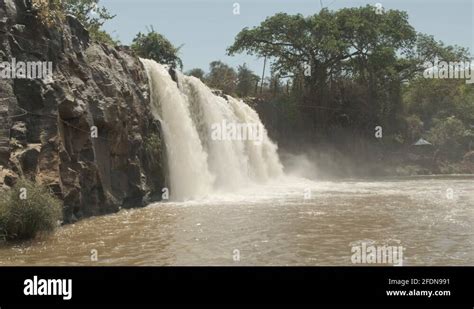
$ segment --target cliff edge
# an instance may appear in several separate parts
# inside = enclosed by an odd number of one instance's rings
[[[0,62],[13,65],[17,63],[50,63],[53,74],[47,78],[0,78],[0,188],[9,189],[19,177],[24,177],[50,188],[64,203],[64,222],[70,222],[85,217],[115,212],[122,208],[139,207],[158,199],[164,186],[163,158],[164,154],[160,124],[151,116],[149,89],[146,72],[138,58],[127,47],[115,47],[92,42],[86,29],[72,16],[67,16],[59,27],[44,26],[38,19],[30,1],[24,0],[0,0]]]

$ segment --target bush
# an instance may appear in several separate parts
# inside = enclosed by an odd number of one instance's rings
[[[118,46],[121,42],[117,39],[114,39],[110,34],[103,30],[97,29],[91,29],[90,32],[90,37],[91,37],[93,41],[110,45],[114,46]]]
[[[114,18],[115,16],[108,11],[105,7],[99,5],[100,0],[63,0],[64,9],[67,13],[76,17],[85,27],[89,32],[92,40],[98,42],[108,44],[115,46],[119,44],[119,40],[113,39],[110,34],[103,30],[102,28],[105,22]]]
[[[20,179],[11,190],[4,192],[0,195],[0,237],[4,240],[23,240],[33,238],[40,233],[53,231],[58,224],[58,221],[62,220],[62,203],[45,188],[25,179]]]
[[[434,125],[428,133],[428,138],[434,145],[438,146],[440,150],[452,160],[459,160],[465,152],[469,150],[469,144],[472,140],[473,133],[465,127],[462,121],[453,116],[442,119],[435,119]]]
[[[32,0],[32,7],[36,12],[40,22],[44,25],[49,27],[54,25],[60,22],[64,21],[65,16],[65,12],[62,8],[61,0]]]
[[[182,69],[183,65],[182,60],[178,56],[179,51],[181,47],[176,47],[167,39],[162,35],[157,32],[151,27],[147,34],[139,32],[133,40],[131,47],[139,57],[155,60],[156,62],[169,65],[174,68],[178,68]]]
[[[92,40],[98,42],[116,46],[120,43],[118,40],[114,40],[106,31],[102,30],[102,27],[105,22],[114,18],[116,16],[109,13],[107,9],[98,5],[99,0],[32,0],[32,6],[36,13],[37,17],[42,24],[49,27],[58,26],[63,23],[67,14],[70,14],[76,17],[84,26],[88,30]]]

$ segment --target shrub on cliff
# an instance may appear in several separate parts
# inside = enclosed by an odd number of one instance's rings
[[[156,62],[169,65],[174,68],[179,67],[181,70],[183,66],[182,60],[178,56],[179,51],[181,47],[176,47],[166,38],[151,27],[147,34],[139,33],[136,36],[133,40],[131,47],[136,53],[139,56],[143,58],[155,60]]]
[[[96,41],[108,44],[115,45],[119,44],[119,41],[112,38],[111,35],[102,29],[105,22],[114,18],[115,16],[108,11],[105,7],[99,5],[99,0],[63,0],[64,9],[68,13],[76,17],[88,30],[92,39]]]
[[[32,0],[32,7],[36,12],[37,16],[41,22],[43,24],[47,26],[52,26],[59,22],[64,21],[65,13],[62,7],[61,0]]]
[[[58,224],[58,221],[62,219],[62,203],[45,188],[25,179],[20,179],[11,190],[2,192],[0,196],[0,237],[4,240],[23,240],[33,238],[40,233],[53,231]]]
[[[76,17],[90,33],[90,37],[95,41],[113,45],[117,45],[119,41],[112,38],[106,31],[102,30],[102,27],[105,22],[114,18],[115,16],[110,13],[105,7],[99,6],[99,0],[32,0],[32,6],[36,13],[41,23],[50,27],[54,25],[59,26],[63,23],[66,15],[70,14]]]

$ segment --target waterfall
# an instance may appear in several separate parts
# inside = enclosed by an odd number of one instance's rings
[[[152,114],[162,123],[168,160],[170,192],[171,198],[175,200],[193,199],[207,196],[217,190],[226,192],[279,177],[283,174],[283,169],[277,154],[277,147],[270,139],[257,113],[249,106],[242,101],[229,96],[223,97],[216,95],[198,79],[177,72],[177,84],[171,77],[166,66],[159,64],[152,60],[142,59],[150,82]]]

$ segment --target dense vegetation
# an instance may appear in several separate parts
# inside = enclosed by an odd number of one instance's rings
[[[52,231],[62,219],[62,203],[46,189],[32,182],[25,179],[19,179],[11,190],[0,193],[0,240],[22,240],[32,238],[38,234]]]

